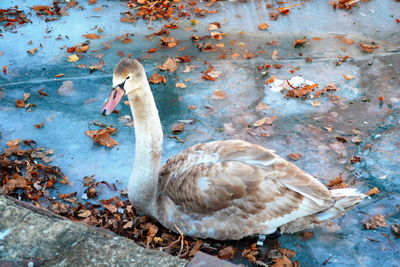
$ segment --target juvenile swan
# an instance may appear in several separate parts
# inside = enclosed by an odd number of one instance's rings
[[[180,230],[186,235],[202,238],[210,238],[222,240],[232,240],[258,234],[264,235],[273,233],[279,228],[282,233],[292,233],[344,214],[346,210],[361,201],[365,196],[353,188],[329,190],[316,179],[266,148],[240,140],[217,141],[193,146],[181,152],[167,161],[164,166],[159,167],[162,150],[163,133],[157,108],[143,67],[137,60],[123,59],[115,67],[113,77],[113,87],[110,96],[102,109],[102,114],[110,115],[124,96],[128,97],[135,124],[135,159],[128,187],[129,200],[137,210],[154,217],[166,227],[174,231]]]

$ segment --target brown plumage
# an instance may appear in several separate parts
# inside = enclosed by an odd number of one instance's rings
[[[157,109],[143,67],[136,60],[124,59],[115,68],[113,80],[114,87],[124,83],[124,90],[129,100],[135,121],[136,148],[134,165],[128,188],[129,199],[138,210],[154,216],[164,225],[174,231],[180,231],[184,234],[203,238],[226,239],[237,239],[256,234],[271,234],[279,228],[284,232],[295,232],[343,214],[345,210],[360,202],[366,196],[353,189],[345,189],[329,190],[316,179],[264,147],[239,140],[219,141],[196,145],[185,150],[168,160],[163,167],[159,167],[162,143],[162,130]],[[115,103],[111,101],[104,108],[109,112],[114,108]]]

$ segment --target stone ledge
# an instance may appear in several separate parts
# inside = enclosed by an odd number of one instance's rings
[[[139,266],[168,266],[175,267],[184,266],[188,262],[160,251],[147,249],[139,246],[129,239],[119,236],[112,232],[104,229],[92,227],[79,223],[74,222],[50,212],[0,194],[0,265],[7,263],[10,266],[16,266],[21,263],[27,264],[32,262],[29,266]]]

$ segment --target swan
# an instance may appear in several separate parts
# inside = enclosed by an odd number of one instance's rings
[[[259,235],[260,237],[273,233],[278,230],[282,233],[294,233],[333,218],[343,215],[345,211],[360,202],[366,196],[353,188],[329,190],[315,178],[273,152],[261,146],[240,140],[217,141],[195,145],[179,153],[167,161],[164,166],[160,166],[163,137],[163,132],[157,108],[143,66],[137,60],[124,58],[115,67],[112,80],[113,86],[109,97],[100,112],[104,115],[111,114],[123,97],[127,95],[134,120],[135,130],[135,154],[133,168],[128,185],[128,196],[130,201],[138,211],[156,218],[161,224],[173,231],[199,238],[210,238],[220,240],[237,240],[247,236]]]

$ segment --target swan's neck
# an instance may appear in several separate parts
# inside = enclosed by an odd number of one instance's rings
[[[145,74],[141,83],[140,88],[129,94],[128,97],[134,119],[135,131],[135,158],[132,172],[128,186],[128,194],[131,202],[137,210],[155,216],[154,212],[155,196],[158,184],[158,176],[160,165],[160,160],[162,149],[163,134],[157,108]]]

